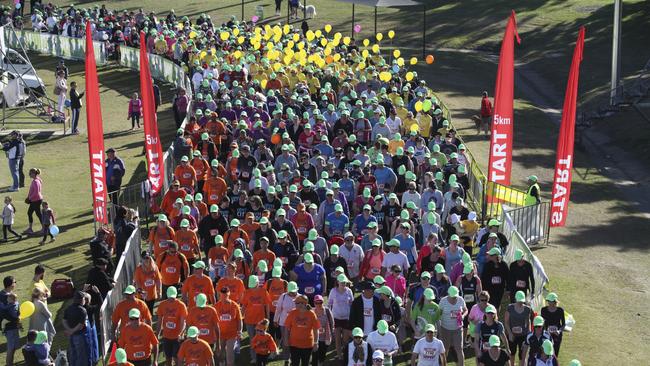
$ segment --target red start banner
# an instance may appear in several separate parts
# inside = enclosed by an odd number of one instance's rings
[[[512,163],[513,117],[514,62],[514,39],[519,45],[520,41],[516,26],[515,12],[513,10],[507,24],[500,53],[494,98],[494,111],[491,129],[491,138],[488,171],[488,181],[506,186],[510,186],[511,167]]]
[[[552,194],[552,202],[550,220],[550,226],[555,227],[564,226],[568,212],[568,206],[570,195],[572,177],[576,108],[578,90],[579,70],[583,55],[585,28],[581,26],[575,47],[566,89],[559,135],[558,137],[556,161]]]
[[[105,171],[103,124],[96,66],[95,56],[91,32],[91,27],[88,21],[86,27],[85,77],[86,89],[86,104],[88,144],[90,163],[91,186],[92,190],[94,219],[99,223],[108,224],[107,208],[107,189]]]

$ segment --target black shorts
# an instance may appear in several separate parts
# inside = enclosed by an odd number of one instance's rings
[[[342,328],[346,330],[351,330],[349,320],[345,319],[334,319],[336,329],[337,328]]]
[[[521,352],[522,346],[526,337],[524,336],[513,336],[513,341],[509,342],[509,348],[511,355],[515,355],[518,348],[519,352],[518,359],[521,359],[523,355],[522,354]]]
[[[166,358],[174,358],[176,357],[180,347],[180,342],[178,339],[172,340],[174,339],[169,339],[163,338],[162,341],[163,352],[164,352]]]

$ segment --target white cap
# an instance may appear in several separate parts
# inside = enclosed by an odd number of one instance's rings
[[[456,214],[452,214],[450,218],[451,224],[455,224],[459,222],[460,220],[460,216]]]
[[[384,354],[381,350],[377,350],[373,352],[372,359],[384,359]]]

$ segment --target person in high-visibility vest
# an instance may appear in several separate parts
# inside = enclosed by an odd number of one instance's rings
[[[539,204],[541,203],[540,194],[540,188],[538,184],[538,177],[534,175],[530,175],[532,176],[527,177],[529,187],[528,187],[524,201],[524,205],[527,206]]]

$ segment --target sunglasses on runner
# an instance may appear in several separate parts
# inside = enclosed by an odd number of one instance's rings
[[[489,300],[485,299],[479,299],[480,302],[486,302]]]

